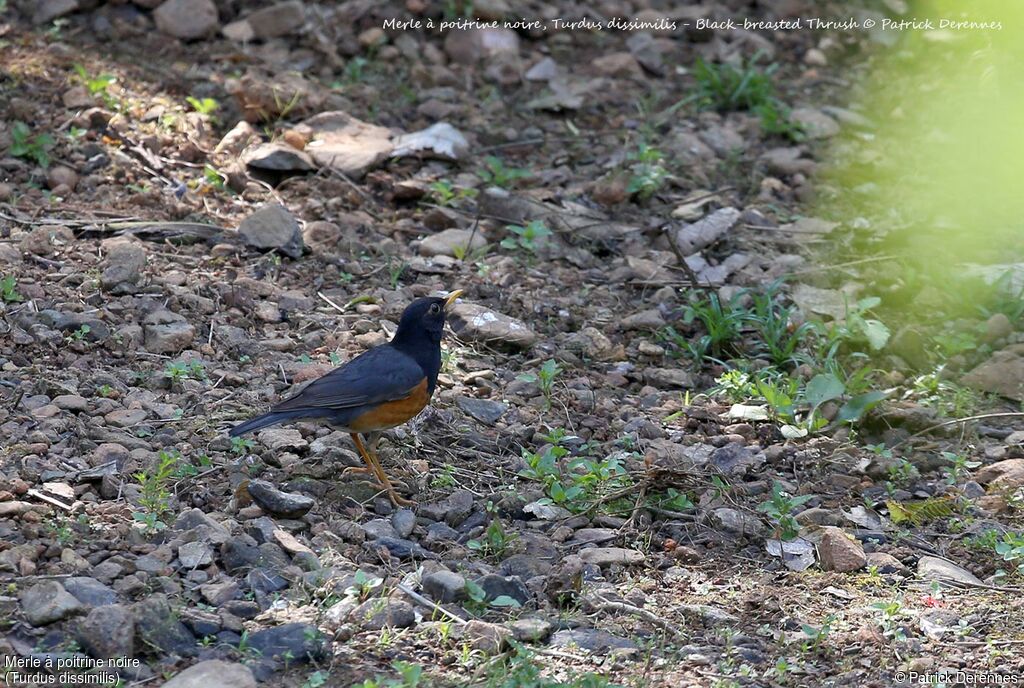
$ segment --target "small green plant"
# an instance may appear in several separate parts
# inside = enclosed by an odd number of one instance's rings
[[[343,82],[350,85],[361,82],[366,78],[365,69],[369,62],[367,58],[360,56],[355,56],[346,63],[343,72]]]
[[[528,169],[507,167],[502,159],[495,156],[488,156],[484,158],[484,168],[477,171],[478,176],[487,184],[504,188],[511,186],[517,180],[530,177],[531,173]]]
[[[775,282],[762,292],[755,293],[751,292],[753,307],[746,320],[754,329],[759,336],[758,341],[763,351],[775,366],[786,366],[802,362],[801,357],[797,355],[798,348],[813,334],[814,326],[809,323],[804,323],[797,326],[792,326],[793,308],[781,304],[777,296],[782,283]]]
[[[982,465],[980,461],[970,461],[966,455],[959,454],[952,452],[944,451],[940,453],[944,460],[950,463],[950,465],[942,469],[946,476],[945,482],[951,486],[955,485],[962,481],[967,475],[969,471]]]
[[[199,380],[206,380],[207,376],[203,362],[196,360],[188,361],[176,361],[167,363],[164,371],[167,376],[176,381],[188,378]]]
[[[800,142],[806,139],[806,132],[804,126],[792,119],[790,115],[790,109],[777,99],[773,98],[766,102],[756,106],[752,110],[759,117],[762,131],[769,135],[776,135],[794,142]]]
[[[920,473],[913,463],[904,458],[900,457],[887,467],[888,481],[893,485],[899,487],[903,487],[907,486],[920,477]]]
[[[345,590],[345,595],[361,601],[368,599],[373,593],[378,588],[383,584],[384,580],[382,577],[370,575],[359,569],[355,574],[353,580],[353,584]]]
[[[91,327],[87,324],[83,323],[65,339],[69,342],[79,342],[84,340],[87,335],[91,332]]]
[[[485,688],[623,688],[618,684],[613,684],[604,676],[590,672],[580,673],[572,672],[564,681],[546,677],[541,675],[541,666],[532,651],[525,646],[512,640],[512,654],[504,661],[491,664],[486,675]]]
[[[735,352],[747,314],[747,310],[739,304],[744,294],[737,294],[724,305],[716,292],[695,295],[684,309],[683,322],[688,325],[699,322],[703,325],[706,333],[694,342],[690,342],[676,333],[672,327],[666,328],[670,337],[683,346],[697,362],[702,362],[709,354],[714,358],[720,358],[726,352]]]
[[[301,688],[322,688],[327,685],[330,675],[329,671],[317,670],[309,675],[303,683]]]
[[[8,303],[22,302],[25,298],[17,291],[16,284],[16,278],[12,275],[8,275],[0,278],[0,298],[3,302]]]
[[[1001,541],[994,544],[994,550],[1004,561],[1008,562],[1015,567],[1015,570],[1018,575],[1024,577],[1024,534],[1013,532],[1007,532],[1003,536]],[[1004,576],[1005,572],[1000,571]]]
[[[902,641],[906,640],[905,632],[900,622],[903,612],[902,604],[898,600],[894,600],[887,602],[880,602],[870,605],[879,611],[879,623],[885,636],[891,640]]]
[[[9,148],[10,155],[33,160],[42,167],[48,167],[50,163],[49,151],[55,144],[53,137],[46,133],[38,134],[33,136],[30,129],[24,122],[15,121],[11,130],[11,144]]]
[[[239,456],[243,456],[247,454],[252,450],[254,443],[252,439],[243,437],[231,437],[231,449],[233,453]]]
[[[467,547],[484,555],[499,558],[504,554],[516,537],[505,530],[496,508],[489,500],[485,508],[490,515],[490,522],[481,539],[472,539],[467,542]]]
[[[431,184],[429,193],[430,197],[436,204],[447,207],[456,207],[462,204],[463,201],[474,198],[478,193],[476,189],[466,188],[456,189],[452,182],[443,179],[435,181]]]
[[[554,390],[554,385],[559,375],[563,370],[561,366],[553,359],[549,359],[543,364],[536,374],[530,373],[520,375],[516,379],[531,383],[537,383],[545,400],[545,410],[551,409]]]
[[[108,398],[112,397],[115,391],[113,387],[108,384],[104,384],[97,388],[96,392],[100,396],[104,398]]]
[[[446,463],[441,469],[430,481],[430,486],[435,489],[440,489],[454,487],[457,483],[454,472],[455,468],[452,464]]]
[[[523,226],[515,225],[508,225],[507,229],[512,235],[501,240],[500,246],[510,250],[523,251],[534,256],[544,242],[546,244],[546,239],[551,236],[552,232],[543,221],[533,220]]]
[[[832,629],[832,624],[836,618],[834,614],[829,614],[825,619],[821,626],[817,628],[805,624],[801,626],[802,631],[808,640],[803,647],[804,652],[813,651],[819,653],[822,651],[824,642],[830,634]]]
[[[153,472],[141,471],[134,476],[140,487],[139,503],[143,511],[133,513],[133,519],[143,525],[145,532],[150,533],[158,532],[168,527],[162,520],[170,511],[170,500],[171,496],[168,490],[168,485],[180,460],[180,453],[175,450],[166,450],[158,452],[158,461]]]
[[[410,265],[406,262],[393,261],[390,257],[387,263],[387,268],[389,276],[389,283],[392,290],[396,289],[402,276]]]
[[[698,59],[693,71],[693,75],[696,81],[695,103],[700,107],[714,109],[722,112],[736,110],[751,110],[770,102],[774,94],[772,75],[777,70],[777,64],[762,69],[755,64],[761,55],[758,54],[737,66],[727,63],[717,64]]]
[[[219,109],[220,105],[216,99],[207,97],[200,99],[192,96],[188,96],[185,101],[197,112],[201,115],[210,116]]]
[[[712,395],[722,395],[729,401],[733,403],[741,403],[750,399],[756,394],[754,381],[750,374],[739,369],[733,369],[725,372],[715,380],[716,384],[707,392]]]
[[[799,527],[792,513],[795,508],[812,499],[813,495],[792,496],[787,493],[781,483],[774,481],[772,489],[771,497],[758,506],[758,510],[764,513],[776,522],[776,535],[782,540],[788,541],[796,538],[799,533]]]
[[[80,83],[85,86],[91,96],[98,97],[102,100],[104,104],[112,109],[116,109],[116,101],[109,93],[109,88],[117,82],[116,76],[108,73],[104,73],[94,76],[90,74],[82,64],[74,64],[73,68],[77,76],[76,80]]]
[[[631,166],[631,175],[627,189],[627,193],[634,195],[641,200],[647,200],[662,188],[669,174],[663,164],[664,158],[661,152],[641,140],[636,152],[630,154]]]
[[[222,191],[226,189],[226,176],[214,167],[208,164],[204,165],[203,179],[207,185],[219,191]]]

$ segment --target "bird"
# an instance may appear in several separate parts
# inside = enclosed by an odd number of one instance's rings
[[[376,456],[376,447],[381,431],[403,424],[416,416],[428,405],[435,390],[441,365],[441,342],[447,314],[464,291],[457,289],[444,298],[426,297],[417,299],[405,308],[394,336],[389,342],[372,348],[316,379],[296,394],[273,406],[269,411],[230,428],[229,436],[236,437],[274,425],[297,420],[321,422],[349,433],[356,448],[367,467],[348,468],[342,473],[365,473],[375,478],[395,505],[406,506],[415,504],[397,494]]]

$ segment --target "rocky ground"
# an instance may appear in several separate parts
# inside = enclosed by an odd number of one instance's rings
[[[855,85],[893,41],[883,32],[762,32],[694,27],[697,21],[835,14],[839,6],[730,2],[667,8],[656,2],[526,3],[514,13],[501,1],[380,7],[370,2],[0,0],[0,434],[0,649],[27,674],[63,661],[129,686],[583,686],[892,685],[895,670],[1022,673],[1020,488],[1024,481],[1024,431],[1020,422],[1022,313],[1012,274],[993,283],[931,283],[894,267],[883,227],[827,209],[816,180],[822,164],[861,152],[878,124],[860,112]],[[381,442],[383,462],[417,506],[397,509],[372,485],[340,471],[361,464],[346,434],[301,422],[230,441],[225,430],[393,333],[396,317],[413,297],[461,288],[433,406]],[[650,21],[651,30],[436,29],[425,22],[529,18]],[[857,17],[900,16],[902,2],[858,5]],[[929,317],[908,317],[899,305],[928,297]],[[390,17],[425,25],[382,29]]]

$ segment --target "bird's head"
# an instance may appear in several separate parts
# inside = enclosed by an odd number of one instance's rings
[[[464,290],[455,290],[446,297],[426,297],[415,300],[405,309],[401,317],[394,339],[400,341],[409,337],[415,337],[415,333],[425,333],[431,341],[440,342],[443,332],[447,312],[451,309],[458,297],[462,294]]]

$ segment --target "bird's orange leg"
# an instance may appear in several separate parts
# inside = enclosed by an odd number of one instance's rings
[[[349,467],[343,470],[343,475],[356,474],[363,474],[372,476],[379,482],[383,482],[382,477],[382,472],[380,468],[369,455],[360,437],[357,433],[349,433],[352,439],[360,456],[367,465],[364,467]]]
[[[369,468],[367,472],[372,472],[375,476],[384,490],[387,491],[389,497],[396,506],[408,506],[416,503],[399,496],[384,471],[375,455],[375,450],[379,435],[372,438],[369,451],[357,434],[352,434],[353,440],[359,452],[367,464]]]
[[[392,502],[397,506],[409,506],[416,505],[414,501],[406,499],[399,495],[392,485],[385,472],[376,453],[376,449],[380,438],[380,433],[374,432],[369,435],[368,440],[367,453],[372,459],[383,479],[382,484],[387,491]]]

